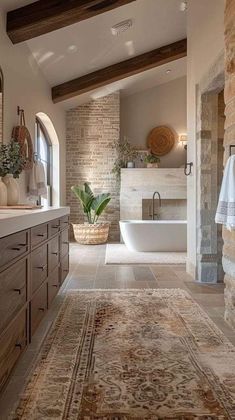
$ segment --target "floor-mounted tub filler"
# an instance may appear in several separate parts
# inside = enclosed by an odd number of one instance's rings
[[[122,237],[125,244],[129,250],[140,252],[185,252],[187,249],[187,220],[125,220],[119,222]]]

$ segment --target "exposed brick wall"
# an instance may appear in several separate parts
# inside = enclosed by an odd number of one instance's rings
[[[120,96],[118,92],[82,106],[72,109],[67,112],[67,123],[66,157],[67,161],[66,166],[66,188],[67,204],[71,209],[71,221],[77,223],[81,223],[85,220],[80,206],[77,200],[71,192],[71,186],[76,185],[81,185],[86,181],[91,183],[91,187],[96,193],[105,192],[110,192],[112,199],[107,208],[105,214],[99,219],[102,221],[107,220],[111,222],[110,233],[110,240],[119,240],[119,186],[115,176],[112,172],[114,161],[116,157],[116,151],[114,145],[115,141],[119,141],[120,133]]]
[[[225,163],[229,155],[229,147],[231,144],[235,144],[235,22],[235,0],[226,0],[225,15],[225,53],[226,61],[225,68],[226,72],[225,89],[225,116],[226,114],[224,143],[225,151]],[[225,291],[225,303],[226,307],[225,318],[235,329],[235,232],[230,232],[224,228],[223,231],[224,244],[223,251],[223,263],[225,274],[225,282],[226,286]]]

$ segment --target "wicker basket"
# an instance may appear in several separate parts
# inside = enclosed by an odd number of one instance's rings
[[[74,233],[75,240],[79,243],[82,244],[93,245],[105,243],[107,242],[109,232],[109,228],[110,224],[108,223],[101,223],[91,224],[85,223],[83,224],[72,224]]]

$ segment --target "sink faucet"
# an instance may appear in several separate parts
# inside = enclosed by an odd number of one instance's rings
[[[152,220],[155,220],[155,216],[157,216],[157,214],[155,214],[155,208],[154,204],[155,196],[158,195],[159,203],[159,207],[161,207],[161,197],[159,192],[157,191],[155,191],[152,198]]]

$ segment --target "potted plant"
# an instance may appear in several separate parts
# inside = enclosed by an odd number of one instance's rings
[[[125,136],[124,141],[120,142],[119,141],[115,143],[115,145],[117,152],[117,158],[114,163],[114,166],[112,172],[116,174],[117,178],[120,178],[121,168],[126,168],[126,167],[130,168],[134,168],[135,166],[134,160],[135,160],[137,156],[137,152],[133,146],[129,143],[126,137]]]
[[[87,222],[83,224],[72,224],[74,233],[75,240],[81,244],[101,244],[106,242],[108,238],[109,228],[110,224],[107,222],[102,223],[98,223],[98,220],[101,215],[110,201],[111,197],[109,193],[103,193],[95,196],[88,183],[87,182],[82,186],[84,187],[74,186],[70,188],[74,194],[79,200],[82,206],[84,214],[87,218]]]
[[[151,151],[146,157],[145,155],[144,161],[147,165],[147,168],[157,168],[158,166],[159,161],[160,163],[160,158],[152,153]]]
[[[21,155],[20,150],[20,145],[13,140],[8,144],[0,144],[0,176],[4,183],[6,187],[7,191],[7,205],[17,205],[19,198],[19,187],[17,182],[14,178],[19,178],[20,173],[23,171],[25,164],[25,158]]]

